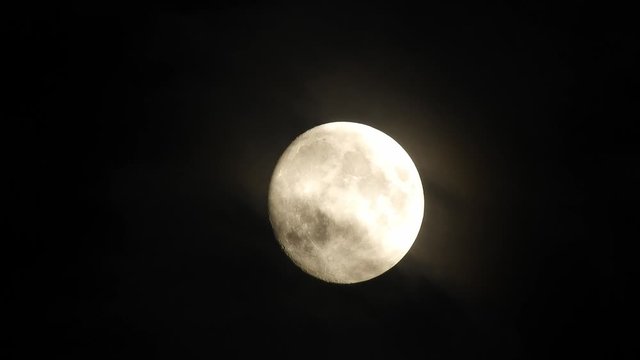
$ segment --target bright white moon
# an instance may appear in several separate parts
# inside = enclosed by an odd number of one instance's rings
[[[328,282],[337,283],[357,283],[377,277],[397,264],[406,254],[414,242],[421,226],[424,210],[424,194],[419,174],[409,155],[396,141],[384,133],[367,125],[350,122],[331,122],[312,128],[295,139],[283,153],[274,170],[269,188],[269,216],[276,238],[289,258],[306,273]]]

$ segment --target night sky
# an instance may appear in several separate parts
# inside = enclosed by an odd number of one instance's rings
[[[631,245],[637,242],[638,133],[632,124],[638,120],[635,69],[639,64],[633,12],[622,7],[569,0],[563,4],[531,2],[425,4],[419,7],[392,2],[302,2],[298,5],[234,2],[198,7],[115,8],[99,6],[28,8],[8,14],[8,40],[4,45],[6,99],[4,144],[9,235],[4,240],[5,287],[9,358],[120,359],[202,359],[265,356],[325,358],[532,359],[593,355],[601,359],[631,359],[638,355],[637,310],[631,295],[637,255]],[[308,128],[330,121],[355,121],[375,127],[396,139],[412,157],[422,177],[426,204],[423,224],[413,247],[398,265],[371,281],[350,285],[326,284],[296,268],[279,247],[268,219],[267,194],[272,170],[287,145]]]

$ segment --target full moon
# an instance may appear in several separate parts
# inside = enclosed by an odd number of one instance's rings
[[[424,209],[424,196],[420,176],[410,156],[394,139],[373,127],[355,122],[330,122],[312,128],[297,137],[286,149],[278,161],[271,178],[268,198],[269,218],[277,240],[288,257],[305,272],[326,282],[347,284],[367,281],[384,273],[397,264],[406,254],[414,243],[422,224]]]

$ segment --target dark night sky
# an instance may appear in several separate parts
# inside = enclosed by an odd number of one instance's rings
[[[45,353],[48,358],[226,358],[221,353],[322,357],[461,359],[532,359],[594,355],[599,358],[623,359],[637,356],[637,322],[631,294],[635,258],[633,229],[637,220],[638,138],[633,126],[638,117],[634,71],[638,63],[633,12],[625,8],[572,1],[564,3],[520,2],[403,6],[396,2],[324,3],[291,6],[242,2],[205,7],[120,9],[97,6],[27,9],[9,15],[9,39],[4,48],[9,129],[4,133],[9,177],[9,233],[3,254],[8,276],[3,297],[8,300],[10,354],[17,359]],[[268,180],[280,154],[296,136],[315,125],[336,120],[359,121],[383,131],[402,144],[419,168],[425,190],[426,216],[414,247],[398,265],[372,281],[347,286],[324,283],[299,271],[278,247],[267,217]]]

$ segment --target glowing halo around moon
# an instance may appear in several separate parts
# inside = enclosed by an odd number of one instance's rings
[[[277,162],[270,182],[268,200],[270,221],[279,244],[290,259],[305,272],[326,282],[347,284],[369,280],[382,274],[397,264],[411,248],[421,227],[424,211],[424,194],[419,174],[410,156],[394,139],[373,127],[353,122],[330,122],[311,128],[296,138],[286,149]]]

